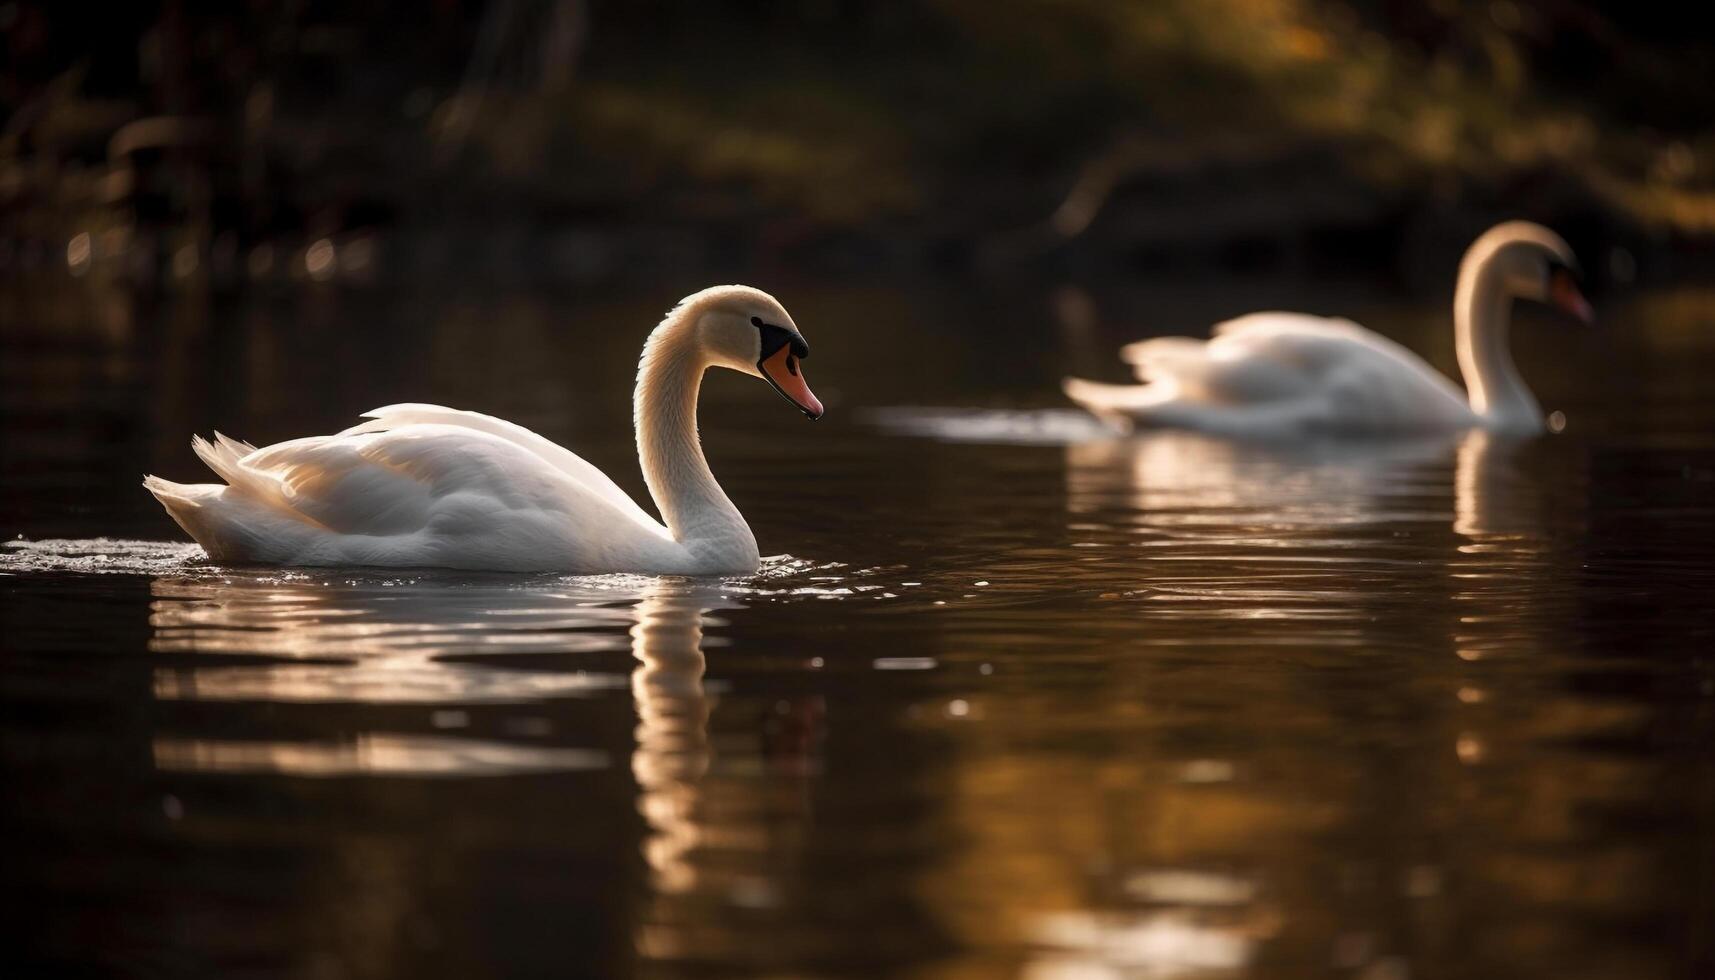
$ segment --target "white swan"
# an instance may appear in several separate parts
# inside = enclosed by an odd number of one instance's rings
[[[1454,323],[1458,359],[1469,396],[1407,348],[1347,320],[1278,312],[1250,314],[1215,326],[1210,341],[1168,336],[1125,346],[1121,353],[1145,385],[1107,385],[1069,377],[1063,384],[1069,397],[1097,415],[1144,426],[1181,427],[1227,435],[1288,436],[1322,433],[1422,432],[1475,427],[1518,435],[1542,431],[1542,411],[1515,368],[1506,342],[1512,300],[1546,301],[1589,323],[1594,315],[1579,289],[1576,261],[1567,244],[1551,230],[1526,222],[1507,222],[1488,231],[1471,246],[1462,261],[1455,298]]]
[[[713,365],[764,378],[812,419],[824,410],[805,382],[799,363],[809,348],[789,315],[770,295],[750,287],[721,285],[683,299],[652,332],[643,349],[634,396],[636,438],[645,480],[666,524],[654,520],[605,475],[573,453],[522,427],[497,418],[430,405],[400,404],[368,412],[370,420],[334,435],[297,439],[259,449],[217,434],[214,443],[195,437],[194,450],[226,483],[183,485],[150,476],[143,483],[179,525],[216,560],[301,565],[349,565],[650,574],[740,574],[756,571],[760,555],[751,530],[709,471],[697,434],[696,407],[703,372]]]

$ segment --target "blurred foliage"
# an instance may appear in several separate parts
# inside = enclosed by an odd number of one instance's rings
[[[1160,201],[1220,199],[1220,188],[1185,189],[1214,172],[1230,185],[1285,191],[1278,172],[1309,161],[1314,181],[1380,211],[1411,201],[1461,202],[1533,181],[1645,227],[1696,235],[1715,230],[1710,163],[1715,150],[1715,42],[1680,4],[1633,3],[1620,10],[1582,0],[1469,0],[1334,2],[1327,0],[830,0],[688,4],[659,0],[443,0],[431,5],[383,1],[136,4],[92,33],[78,10],[40,1],[0,6],[10,60],[0,73],[7,157],[45,150],[96,157],[117,119],[165,113],[212,116],[226,139],[225,158],[252,169],[248,194],[277,196],[285,212],[330,200],[374,202],[381,212],[506,208],[671,221],[786,221],[838,227],[911,227],[956,237],[1041,227],[1053,238],[1083,233],[1126,193]],[[1267,221],[1300,220],[1290,206]]]

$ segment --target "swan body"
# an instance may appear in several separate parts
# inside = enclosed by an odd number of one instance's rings
[[[745,574],[757,569],[760,556],[751,530],[710,473],[696,434],[696,403],[703,371],[716,365],[763,377],[813,419],[823,412],[797,365],[809,350],[789,316],[771,296],[747,286],[707,289],[682,301],[651,334],[643,352],[634,399],[634,419],[644,477],[663,519],[655,520],[603,473],[574,453],[517,424],[486,415],[425,404],[395,404],[366,413],[366,421],[336,434],[292,440],[260,448],[216,434],[215,440],[193,439],[193,450],[225,483],[185,485],[150,476],[143,483],[175,521],[217,560],[295,565],[421,567],[586,573]]]
[[[1516,298],[1548,301],[1588,321],[1591,310],[1576,287],[1573,253],[1554,232],[1527,222],[1508,222],[1488,231],[1468,250],[1461,266],[1454,315],[1458,359],[1469,391],[1462,390],[1407,348],[1347,320],[1281,312],[1251,314],[1217,325],[1209,341],[1171,336],[1130,344],[1121,351],[1143,385],[1108,385],[1069,377],[1064,384],[1069,397],[1097,415],[1138,425],[1195,429],[1222,435],[1285,436],[1435,432],[1474,427],[1523,435],[1542,431],[1542,411],[1516,370],[1506,343],[1511,303]]]

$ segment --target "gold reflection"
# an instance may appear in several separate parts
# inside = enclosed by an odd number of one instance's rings
[[[1120,507],[1133,511],[1144,529],[1192,534],[1200,525],[1216,529],[1225,537],[1246,529],[1257,532],[1247,540],[1264,545],[1285,543],[1269,532],[1293,532],[1422,517],[1437,463],[1445,464],[1454,444],[1453,438],[1437,436],[1409,440],[1250,444],[1187,432],[1161,431],[1133,437],[1079,442],[1067,446],[1068,509],[1075,515]]]
[[[707,774],[711,756],[707,727],[713,704],[704,687],[705,658],[701,648],[703,607],[694,596],[648,596],[637,606],[638,620],[631,630],[638,666],[631,678],[639,720],[632,769],[640,790],[638,808],[653,833],[642,848],[656,888],[665,893],[684,893],[696,887],[697,872],[689,857],[702,838],[698,817],[701,779]]]
[[[487,666],[482,658],[500,655],[585,653],[624,647],[614,629],[630,620],[632,611],[614,603],[637,594],[571,587],[514,585],[501,580],[445,581],[364,577],[326,579],[293,573],[235,573],[218,578],[175,574],[151,581],[150,650],[178,658],[206,656],[212,663],[166,666],[155,671],[154,693],[157,700],[380,705],[528,704],[622,688],[624,677],[579,670],[536,668],[510,663],[503,669]],[[162,770],[285,774],[307,777],[362,775],[432,777],[497,775],[606,768],[607,754],[589,749],[407,732],[363,731],[326,741],[200,738],[163,735],[154,742],[155,765]],[[508,734],[527,737],[546,736],[541,718],[508,719]],[[467,714],[445,708],[425,716],[437,728],[464,726]]]
[[[509,578],[330,578],[236,572],[222,576],[164,575],[152,582],[151,649],[182,662],[157,669],[153,687],[158,700],[315,705],[424,706],[420,723],[436,732],[361,731],[327,739],[202,737],[163,733],[153,741],[154,764],[163,771],[334,777],[465,777],[608,769],[612,760],[593,749],[538,744],[552,729],[545,718],[511,718],[505,739],[467,735],[479,708],[602,695],[624,687],[625,677],[568,669],[563,655],[629,648],[637,664],[629,679],[637,716],[631,767],[646,833],[640,844],[651,896],[639,912],[633,938],[641,956],[664,962],[789,962],[793,943],[761,943],[759,938],[784,929],[809,827],[809,781],[815,773],[823,706],[817,697],[737,698],[719,731],[711,730],[720,700],[705,681],[704,631],[715,611],[738,606],[716,585],[682,580],[606,579],[518,583]],[[538,669],[530,655],[554,656]],[[484,661],[505,654],[503,667]]]
[[[1086,561],[1104,564],[1136,582],[1135,591],[1115,595],[1148,603],[1154,616],[1245,621],[1261,643],[1283,636],[1350,645],[1373,615],[1364,598],[1375,568],[1412,560],[1416,542],[1388,530],[1447,522],[1446,484],[1453,442],[1443,437],[1399,441],[1248,444],[1186,432],[1161,431],[1138,436],[1073,443],[1066,448],[1067,507],[1073,546],[1091,548]],[[1285,634],[1273,622],[1324,623],[1317,632]]]
[[[630,619],[630,610],[613,607],[613,593],[476,584],[450,586],[409,581],[328,580],[298,576],[260,577],[240,575],[221,579],[163,576],[151,583],[151,650],[169,654],[214,654],[272,658],[282,662],[236,664],[221,656],[208,666],[161,667],[155,674],[155,695],[162,700],[388,703],[468,703],[525,701],[595,692],[624,685],[622,677],[588,672],[494,669],[481,665],[479,656],[498,654],[594,652],[622,646],[612,630]]]
[[[1531,500],[1531,482],[1516,464],[1516,453],[1528,446],[1527,442],[1474,429],[1459,442],[1456,453],[1454,531],[1478,543],[1496,537],[1505,537],[1522,545],[1542,536],[1545,527],[1538,501]]]
[[[639,788],[638,808],[649,829],[642,851],[650,872],[652,898],[637,927],[636,947],[645,958],[668,963],[790,963],[792,950],[815,935],[801,923],[788,927],[795,904],[790,898],[808,831],[808,780],[813,774],[822,710],[818,698],[787,699],[760,705],[741,705],[720,736],[710,731],[718,699],[705,684],[704,626],[707,614],[726,605],[718,591],[688,584],[654,591],[637,605],[637,622],[631,630],[638,667],[631,677],[638,717],[632,769]]]
[[[970,852],[927,883],[940,908],[1007,887],[1009,896],[948,916],[962,942],[986,949],[1026,940],[1025,973],[1034,977],[1239,974],[1320,975],[1329,968],[1438,974],[1471,962],[1587,965],[1601,954],[1568,921],[1646,905],[1659,877],[1639,836],[1602,834],[1593,815],[1648,811],[1648,768],[1603,742],[1634,737],[1649,715],[1639,701],[1580,689],[1579,618],[1583,538],[1563,532],[1580,526],[1587,487],[1583,446],[1567,438],[1514,443],[1481,433],[1400,446],[1254,446],[1170,432],[1072,445],[1066,452],[1068,532],[1093,561],[1131,586],[1102,596],[1134,623],[1135,639],[1108,659],[1098,687],[985,693],[985,710],[1008,721],[1009,733],[960,726],[954,821]],[[1487,924],[1478,938],[1458,940],[1448,924],[1496,909],[1532,911]],[[1075,734],[1117,750],[1019,752],[1048,732],[1062,745]],[[1184,779],[1186,767],[1218,763],[1227,778],[1207,785]],[[1185,747],[1205,740],[1235,752],[1194,761]],[[1081,867],[1054,854],[1089,855]]]
[[[604,752],[576,749],[552,749],[440,737],[365,733],[348,742],[326,743],[264,742],[160,738],[153,745],[155,766],[161,770],[245,773],[277,773],[311,777],[362,775],[399,776],[472,776],[605,768],[609,762]]]
[[[1022,974],[1030,980],[1080,980],[1091,977],[1118,977],[1136,975],[1151,977],[1200,976],[1230,974],[1247,965],[1252,955],[1253,938],[1240,929],[1212,926],[1185,915],[1168,912],[1137,912],[1128,914],[1063,913],[1046,917],[1038,928],[1036,940],[1045,950],[1033,957]]]

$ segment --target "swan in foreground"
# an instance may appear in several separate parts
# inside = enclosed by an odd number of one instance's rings
[[[713,365],[763,378],[814,421],[824,412],[799,367],[809,348],[789,315],[772,296],[750,287],[721,285],[683,299],[652,332],[643,349],[634,396],[634,420],[642,471],[665,524],[653,519],[604,474],[575,454],[516,424],[485,415],[425,404],[399,404],[367,412],[367,421],[334,435],[295,439],[259,449],[223,436],[193,439],[194,450],[226,483],[184,485],[149,475],[143,484],[215,560],[298,565],[345,565],[648,574],[746,574],[759,568],[759,551],[750,528],[716,482],[702,453],[695,422],[701,376]]]
[[[1455,298],[1454,325],[1458,360],[1468,395],[1407,348],[1347,320],[1281,312],[1254,313],[1217,325],[1209,341],[1172,337],[1144,340],[1121,349],[1144,385],[1108,385],[1068,377],[1063,385],[1070,398],[1099,416],[1145,426],[1190,428],[1225,435],[1276,436],[1343,433],[1429,432],[1473,427],[1512,434],[1533,434],[1543,431],[1542,411],[1516,369],[1506,341],[1513,299],[1547,302],[1588,323],[1594,315],[1580,289],[1575,256],[1558,234],[1530,222],[1507,222],[1486,232],[1469,248],[1461,264]]]

